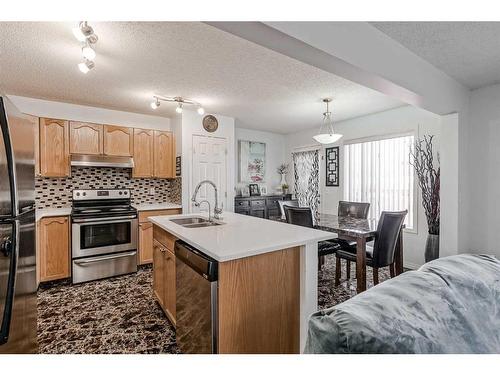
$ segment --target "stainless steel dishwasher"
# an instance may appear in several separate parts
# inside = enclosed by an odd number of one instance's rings
[[[217,298],[218,262],[186,243],[179,240],[175,244],[176,266],[176,338],[178,346],[182,353],[200,354],[205,353],[217,353],[218,328],[217,323]]]

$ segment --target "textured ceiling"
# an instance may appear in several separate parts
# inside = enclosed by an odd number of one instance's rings
[[[202,23],[161,22],[157,23],[115,22],[90,22],[98,35],[96,67],[85,76],[78,71],[77,64],[81,61],[80,46],[70,31],[77,23],[14,23],[2,22],[0,26],[0,88],[6,93],[127,111],[171,117],[174,113],[174,105],[165,103],[155,111],[149,107],[153,93],[168,96],[182,96],[201,102],[207,111],[235,117],[238,126],[277,132],[283,134],[320,125],[323,110],[322,97],[333,97],[334,120],[341,120],[397,107],[403,104],[379,93],[272,51]]]
[[[471,89],[474,89],[498,83],[500,82],[500,22],[373,22],[371,24],[410,50],[447,74]]]

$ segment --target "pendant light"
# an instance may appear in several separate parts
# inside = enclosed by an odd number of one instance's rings
[[[326,110],[323,114],[323,123],[319,130],[319,134],[315,135],[313,139],[322,144],[330,144],[335,142],[339,140],[342,136],[342,135],[334,132],[333,123],[331,113],[329,110],[329,103],[333,100],[326,97],[323,101],[326,105]]]

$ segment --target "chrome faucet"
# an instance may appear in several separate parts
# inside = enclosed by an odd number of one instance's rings
[[[216,219],[220,219],[220,214],[222,213],[222,209],[218,207],[218,190],[214,182],[213,182],[209,180],[204,180],[200,182],[199,182],[195,189],[195,190],[191,199],[191,200],[197,208],[198,207],[204,202],[207,202],[209,206],[209,221],[211,221],[210,204],[207,200],[201,201],[202,202],[197,202],[196,197],[200,188],[203,184],[208,184],[212,186],[213,186],[215,194],[215,201],[214,212],[213,217]]]

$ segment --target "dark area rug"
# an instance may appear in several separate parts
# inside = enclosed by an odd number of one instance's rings
[[[179,353],[175,338],[175,331],[154,298],[152,291],[152,267],[143,267],[135,274],[77,285],[73,285],[68,281],[46,284],[41,286],[38,293],[38,340],[40,353],[65,354],[75,353],[88,354],[98,353],[102,354],[163,353]],[[335,262],[334,256],[328,256],[322,269],[319,273],[318,298],[319,309],[324,309],[345,301],[356,294],[355,264],[351,268],[351,280],[346,280],[345,262],[342,265],[343,277],[339,286],[334,288]],[[389,277],[388,269],[382,269],[379,278],[381,282]],[[372,286],[372,268],[367,267],[368,286]]]
[[[153,297],[152,288],[152,267],[141,268],[137,273],[104,280],[75,285],[71,285],[69,281],[41,286],[38,293],[38,340],[40,353],[117,353],[178,353],[174,329]]]

